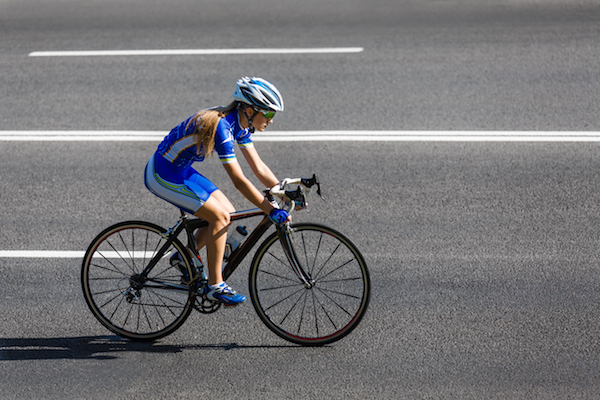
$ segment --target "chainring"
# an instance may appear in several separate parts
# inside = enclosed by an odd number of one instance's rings
[[[204,314],[208,314],[216,312],[220,308],[222,303],[218,302],[212,301],[206,298],[206,296],[197,296],[195,301],[194,307],[197,311]]]

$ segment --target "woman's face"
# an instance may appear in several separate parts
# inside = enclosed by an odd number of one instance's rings
[[[258,130],[262,132],[266,129],[268,125],[272,123],[272,118],[267,118],[264,114],[264,113],[260,111],[258,112],[257,112],[253,120],[253,126]],[[251,111],[254,112],[254,110]]]
[[[267,126],[273,122],[271,118],[266,118],[263,112],[260,111],[256,112],[253,108],[248,107],[244,111],[240,111],[240,115],[246,118],[241,118],[242,127],[247,128],[248,126],[247,120],[254,114],[253,121],[253,126],[256,130],[263,131],[267,128]]]

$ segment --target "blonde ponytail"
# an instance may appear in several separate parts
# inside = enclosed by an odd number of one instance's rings
[[[237,102],[233,102],[229,106],[199,111],[189,122],[186,128],[186,132],[192,125],[194,128],[194,132],[197,136],[197,142],[196,153],[204,157],[211,156],[214,148],[214,139],[219,120],[230,114],[233,110],[237,109]]]

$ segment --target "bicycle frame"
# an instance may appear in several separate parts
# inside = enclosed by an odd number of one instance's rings
[[[237,249],[231,255],[223,270],[223,279],[227,280],[239,266],[248,254],[270,227],[272,223],[269,219],[259,208],[231,213],[231,222],[259,216],[263,216],[262,220]],[[150,261],[146,267],[137,277],[140,283],[146,283],[146,278],[176,238],[185,230],[189,248],[198,256],[198,251],[194,235],[194,230],[208,226],[207,221],[200,219],[191,219],[181,210],[181,216],[177,224],[167,230],[164,236],[167,240]],[[287,225],[276,227],[278,235],[285,253],[298,277],[308,289],[314,284],[311,278],[302,267],[297,258],[292,245],[290,235],[292,229]],[[181,285],[162,283],[166,287],[173,289],[187,289],[188,287]],[[190,281],[189,288],[194,285],[201,279],[199,274]]]

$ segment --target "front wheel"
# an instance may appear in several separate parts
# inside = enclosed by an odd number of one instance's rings
[[[81,274],[82,286],[85,299],[94,316],[107,328],[118,335],[135,340],[154,340],[170,334],[182,325],[192,310],[195,299],[193,291],[187,287],[185,275],[192,276],[191,262],[182,243],[176,239],[170,245],[144,280],[140,279],[139,275],[166,242],[165,229],[151,223],[139,221],[127,221],[112,226],[106,229],[93,240],[84,257]],[[176,251],[183,255],[185,266],[182,270],[170,264],[169,259]]]
[[[361,253],[351,241],[340,233],[326,226],[316,224],[302,223],[291,226],[294,231],[291,235],[295,256],[311,280],[312,286],[308,287],[299,279],[287,258],[277,234],[270,235],[262,244],[255,255],[249,273],[249,290],[252,302],[259,317],[271,331],[290,342],[307,346],[315,346],[324,345],[338,340],[350,333],[360,322],[368,307],[371,287],[368,269]]]

